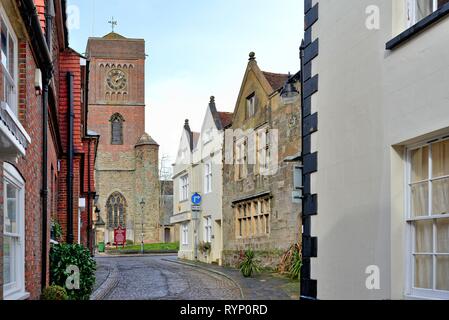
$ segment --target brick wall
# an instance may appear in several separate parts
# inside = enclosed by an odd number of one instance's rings
[[[42,218],[41,194],[42,182],[42,115],[41,96],[36,95],[34,83],[36,65],[29,45],[25,42],[21,42],[19,50],[20,60],[19,92],[20,92],[19,108],[24,127],[27,132],[32,138],[32,142],[28,147],[26,157],[19,160],[17,167],[26,181],[25,198],[25,281],[26,290],[30,293],[32,299],[38,299],[40,295],[41,285],[41,269]],[[51,140],[48,145],[52,144]]]

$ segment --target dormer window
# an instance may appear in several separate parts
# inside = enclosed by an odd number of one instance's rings
[[[247,97],[246,102],[246,113],[247,117],[246,118],[248,119],[254,116],[256,112],[256,98],[255,93],[254,93]]]

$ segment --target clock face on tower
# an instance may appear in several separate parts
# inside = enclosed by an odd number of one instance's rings
[[[121,70],[117,69],[112,69],[107,75],[107,77],[106,81],[108,86],[111,90],[118,91],[123,90],[126,88],[127,84],[127,78],[125,73]]]

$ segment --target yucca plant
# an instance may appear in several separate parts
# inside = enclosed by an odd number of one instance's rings
[[[247,278],[251,277],[254,273],[258,273],[262,270],[261,269],[258,262],[255,258],[255,254],[253,250],[251,249],[250,249],[245,252],[243,260],[240,265],[240,270],[243,276]]]
[[[289,271],[290,275],[291,278],[296,280],[299,279],[300,274],[302,266],[302,261],[301,256],[299,250],[295,250],[295,251],[293,255],[292,263]]]

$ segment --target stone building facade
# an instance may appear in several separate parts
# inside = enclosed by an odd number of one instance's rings
[[[242,253],[248,249],[252,248],[265,267],[276,268],[280,260],[281,255],[293,245],[300,242],[300,224],[301,203],[295,192],[300,187],[298,178],[301,174],[298,160],[300,155],[300,142],[298,138],[301,134],[300,99],[285,104],[280,97],[280,92],[288,80],[288,75],[265,72],[260,70],[255,59],[255,54],[251,53],[236,105],[231,126],[226,130],[223,178],[223,264],[233,266],[237,266]],[[299,88],[297,81],[294,85]]]
[[[160,242],[160,197],[159,168],[159,145],[145,132],[145,41],[141,39],[128,39],[113,32],[101,38],[89,38],[86,51],[89,59],[89,75],[90,79],[89,94],[89,128],[100,134],[101,138],[99,146],[95,171],[96,188],[99,197],[96,205],[100,212],[101,219],[106,223],[104,227],[98,227],[96,233],[96,242],[114,243],[114,229],[120,226],[127,229],[127,240],[140,243],[143,223],[144,241],[148,243]],[[144,204],[142,209],[142,199]]]

